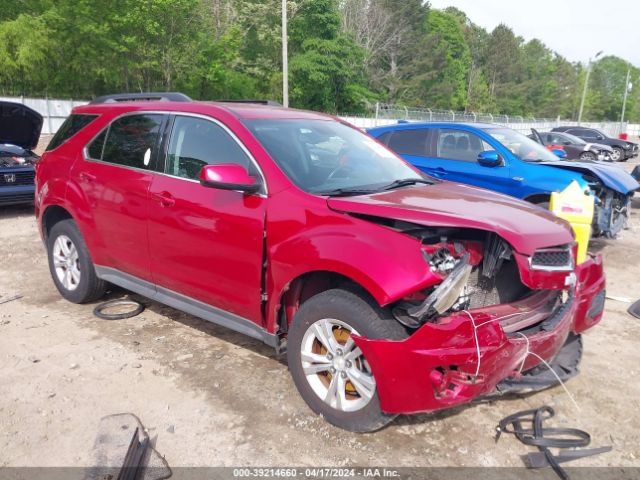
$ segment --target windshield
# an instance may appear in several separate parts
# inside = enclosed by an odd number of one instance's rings
[[[304,191],[323,195],[367,193],[417,183],[431,183],[435,181],[423,176],[386,148],[361,131],[332,120],[286,119],[258,119],[244,122],[288,178]]]
[[[489,128],[484,130],[487,133],[502,144],[512,152],[515,156],[524,161],[534,162],[539,161],[558,161],[557,157],[543,146],[522,134],[507,128]]]

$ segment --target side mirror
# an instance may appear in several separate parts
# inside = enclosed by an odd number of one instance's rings
[[[502,158],[496,151],[492,150],[483,151],[478,154],[477,161],[480,165],[487,167],[496,167],[504,165]]]
[[[552,152],[555,156],[561,159],[567,158],[567,154],[564,150],[558,149],[553,149]]]
[[[563,145],[568,146],[573,144],[569,141],[565,141],[564,143],[563,141]]]
[[[257,178],[249,175],[245,168],[237,164],[218,164],[214,165],[206,165],[202,167],[199,177],[200,183],[205,187],[229,190],[240,191],[246,193],[256,193],[261,187],[261,183]]]

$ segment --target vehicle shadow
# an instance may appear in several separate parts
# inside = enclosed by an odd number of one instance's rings
[[[20,205],[16,205],[0,206],[0,220],[7,218],[17,218],[34,217],[34,206],[31,204],[22,204]]]
[[[106,295],[97,302],[96,306],[100,303],[111,300],[126,297],[136,301],[144,305],[146,309],[160,316],[166,317],[172,321],[177,322],[206,334],[223,340],[236,346],[248,349],[261,356],[277,361],[286,367],[286,355],[277,355],[274,349],[260,341],[218,325],[165,305],[143,296],[138,295],[122,288],[112,285]]]

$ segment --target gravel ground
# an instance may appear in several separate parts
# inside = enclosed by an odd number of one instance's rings
[[[637,350],[640,321],[626,314],[627,303],[608,301],[603,322],[584,336],[585,350],[580,375],[566,384],[580,406],[577,410],[560,387],[522,398],[507,399],[461,407],[436,414],[401,417],[385,429],[373,434],[353,434],[336,429],[311,413],[295,390],[284,360],[258,342],[145,299],[147,310],[137,317],[119,321],[105,321],[92,316],[93,305],[75,305],[62,300],[52,284],[31,208],[22,207],[0,208],[0,241],[3,246],[0,256],[0,301],[18,293],[23,298],[0,305],[0,466],[81,466],[91,464],[90,450],[101,416],[128,411],[140,416],[158,448],[172,466],[347,466],[522,466],[520,457],[528,449],[508,435],[495,444],[493,438],[495,424],[503,417],[514,412],[547,404],[556,408],[555,425],[582,428],[591,433],[593,446],[613,444],[613,452],[574,462],[576,466],[640,467],[640,369]],[[610,295],[638,298],[640,198],[634,199],[631,226],[617,240],[595,240],[591,247],[604,255]],[[636,161],[624,166],[630,170]]]

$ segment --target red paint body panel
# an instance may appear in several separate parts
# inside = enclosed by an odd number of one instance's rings
[[[534,272],[528,268],[528,258],[536,249],[574,243],[569,225],[552,214],[519,200],[473,187],[446,182],[348,198],[328,198],[307,194],[293,185],[241,121],[250,118],[286,118],[336,120],[326,115],[274,107],[193,102],[141,102],[91,105],[76,108],[73,113],[98,113],[100,117],[54,151],[45,153],[37,169],[36,213],[43,236],[42,221],[49,207],[63,207],[78,224],[95,264],[117,269],[250,320],[275,334],[283,297],[295,279],[312,272],[329,272],[347,277],[363,287],[382,307],[442,282],[442,276],[430,271],[418,239],[351,214],[399,220],[425,226],[470,228],[497,233],[514,248],[523,284],[556,293],[565,287],[567,272]],[[519,319],[544,317],[544,292],[521,302],[478,309],[449,316],[436,324],[426,324],[405,341],[357,339],[374,372],[383,409],[388,412],[411,412],[435,410],[459,404],[492,390],[496,384],[519,368],[527,344],[522,337],[508,337],[494,318],[510,314]],[[264,175],[268,195],[244,195],[240,192],[215,189],[154,172],[128,169],[83,159],[82,148],[116,116],[136,111],[185,112],[212,117],[225,125],[249,151]],[[604,289],[604,276],[599,256],[578,267],[574,302],[552,331],[529,335],[530,349],[545,358],[555,355],[570,331],[580,332],[600,321],[601,311],[589,318],[592,301]],[[466,376],[475,374],[477,358],[473,324],[487,323],[476,330],[481,351],[480,375],[474,384]],[[480,262],[481,247],[473,246],[475,263]],[[530,356],[524,367],[529,369],[538,362]],[[268,294],[265,305],[260,294]]]
[[[569,224],[546,210],[539,208],[532,208],[527,202],[479,188],[445,181],[434,185],[394,190],[388,192],[345,198],[331,198],[328,205],[334,210],[396,219],[428,226],[449,226],[473,228],[495,232],[503,238],[517,251],[530,256],[537,249],[546,246],[573,243],[573,237]]]
[[[456,313],[436,324],[427,323],[405,341],[372,340],[361,337],[355,339],[368,361],[375,377],[383,411],[390,413],[412,413],[437,410],[468,402],[475,397],[491,392],[499,382],[509,377],[516,376],[527,350],[527,341],[520,335],[506,336],[497,320],[513,312],[513,305],[500,305],[485,308]],[[578,276],[583,282],[576,287],[574,300],[552,330],[527,335],[530,351],[547,360],[551,359],[562,347],[570,331],[582,331],[598,322],[602,314],[590,319],[585,318],[586,310],[584,306],[589,304],[596,294],[605,287],[601,259],[597,257],[582,264],[577,271]],[[528,355],[523,368],[524,372],[538,364],[540,360]],[[478,365],[477,349],[474,334],[474,324],[480,349],[480,366],[477,380],[473,381]],[[531,304],[531,313],[535,313],[535,304]],[[520,312],[526,306],[521,305]]]

